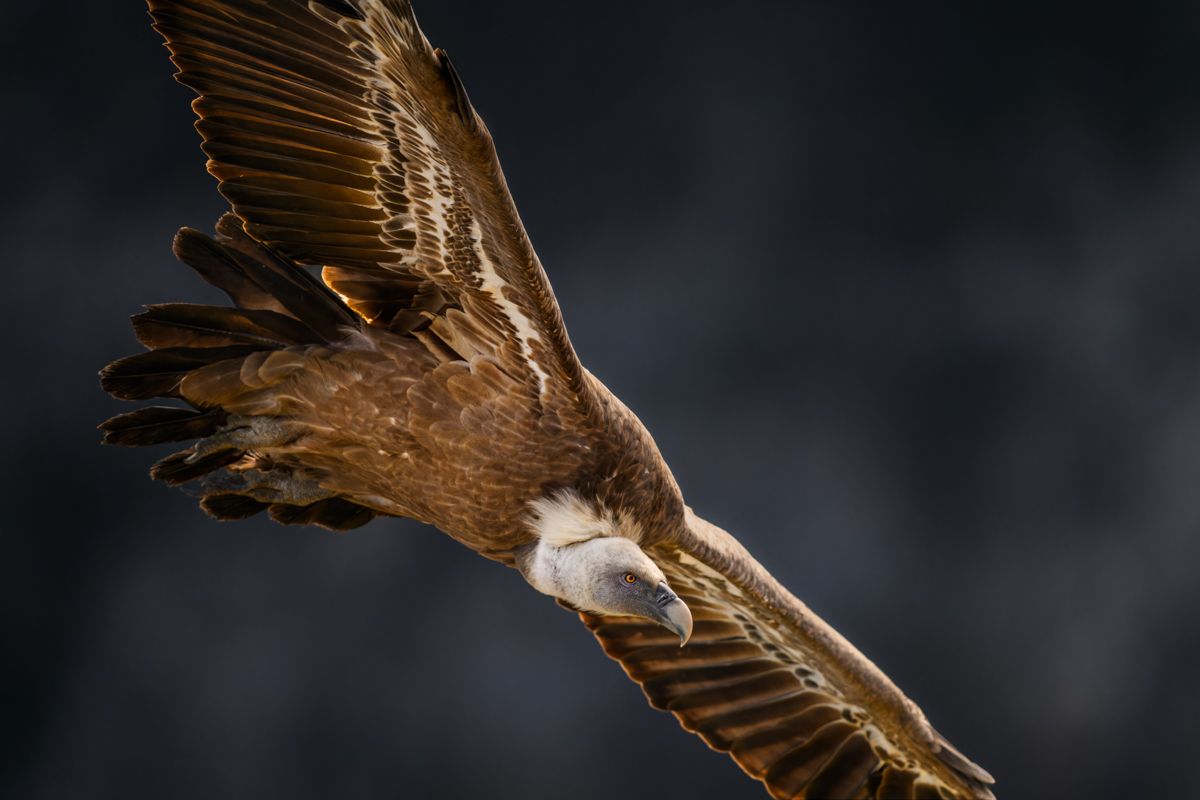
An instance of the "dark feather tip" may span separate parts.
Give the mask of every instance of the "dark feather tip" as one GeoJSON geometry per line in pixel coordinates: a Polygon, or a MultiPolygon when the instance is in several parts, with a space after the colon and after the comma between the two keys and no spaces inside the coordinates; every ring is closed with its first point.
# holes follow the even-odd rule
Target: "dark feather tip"
{"type": "Polygon", "coordinates": [[[216,495],[203,498],[200,503],[202,509],[211,516],[222,521],[242,520],[253,516],[267,509],[267,504],[239,495],[216,495]]]}
{"type": "Polygon", "coordinates": [[[435,51],[442,69],[443,76],[454,95],[457,114],[470,130],[476,130],[478,126],[476,116],[464,85],[448,54],[443,49],[439,48],[435,51]]]}

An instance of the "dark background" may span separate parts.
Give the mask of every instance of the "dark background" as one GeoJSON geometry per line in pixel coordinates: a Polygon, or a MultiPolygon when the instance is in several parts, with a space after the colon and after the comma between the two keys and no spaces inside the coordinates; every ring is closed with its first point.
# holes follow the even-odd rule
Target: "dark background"
{"type": "MultiPolygon", "coordinates": [[[[553,281],[580,357],[647,422],[695,509],[740,537],[771,571],[889,672],[949,739],[997,776],[1002,798],[1197,796],[1200,512],[1200,6],[1194,3],[996,5],[808,2],[488,3],[428,0],[417,8],[430,39],[449,50],[495,136],[516,198],[553,281]]],[[[196,144],[188,102],[138,2],[8,3],[3,4],[3,373],[3,581],[5,797],[573,797],[759,797],[757,786],[646,702],[576,621],[507,572],[420,525],[386,519],[347,536],[254,521],[218,526],[187,497],[145,478],[155,453],[100,448],[94,424],[124,408],[98,390],[96,369],[136,348],[126,318],[143,303],[218,298],[169,255],[177,226],[209,227],[223,208],[196,144]]]]}

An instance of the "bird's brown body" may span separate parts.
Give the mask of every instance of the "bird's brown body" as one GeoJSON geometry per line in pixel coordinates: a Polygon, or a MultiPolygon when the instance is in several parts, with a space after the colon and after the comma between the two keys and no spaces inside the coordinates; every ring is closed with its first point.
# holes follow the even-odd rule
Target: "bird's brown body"
{"type": "Polygon", "coordinates": [[[537,537],[530,525],[530,504],[565,491],[620,517],[696,617],[691,642],[680,649],[670,633],[639,617],[582,615],[583,620],[658,708],[666,709],[715,749],[726,751],[776,797],[909,797],[990,798],[990,777],[948,745],[880,671],[773,579],[732,537],[692,514],[642,422],[578,363],[550,288],[509,196],[490,137],[444,53],[430,48],[405,0],[150,0],[151,11],[185,83],[200,93],[195,105],[210,171],[233,206],[212,239],[185,229],[175,243],[177,256],[227,293],[237,308],[176,305],[150,307],[134,324],[149,352],[116,362],[104,371],[105,388],[123,399],[178,398],[190,409],[146,408],[105,423],[112,444],[197,441],[155,467],[154,475],[172,483],[195,482],[206,511],[227,520],[267,510],[279,521],[351,529],[378,515],[404,516],[430,523],[484,556],[511,564],[537,537]],[[303,269],[321,267],[323,284],[303,269]]]}
{"type": "MultiPolygon", "coordinates": [[[[585,425],[580,411],[555,412],[536,403],[527,385],[509,375],[495,359],[480,355],[468,362],[445,352],[445,344],[430,345],[430,338],[366,327],[334,343],[261,352],[247,359],[224,361],[190,373],[179,388],[184,398],[196,406],[220,408],[247,427],[255,417],[286,421],[282,427],[266,429],[264,439],[254,444],[255,431],[245,435],[253,453],[234,469],[301,478],[377,514],[404,516],[432,524],[479,553],[509,563],[515,550],[534,539],[527,523],[530,502],[552,491],[569,488],[631,513],[656,541],[683,527],[683,500],[646,430],[598,381],[584,375],[593,395],[585,425]]],[[[237,238],[232,217],[223,226],[237,238]]],[[[222,451],[232,457],[242,450],[232,448],[222,451]]]]}

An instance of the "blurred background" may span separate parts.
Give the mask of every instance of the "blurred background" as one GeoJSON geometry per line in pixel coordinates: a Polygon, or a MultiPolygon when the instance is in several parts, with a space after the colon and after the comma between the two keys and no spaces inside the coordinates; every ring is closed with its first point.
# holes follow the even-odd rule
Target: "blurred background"
{"type": "MultiPolygon", "coordinates": [[[[997,776],[1001,798],[1197,797],[1191,767],[1200,756],[1200,485],[1200,5],[1155,2],[1122,7],[1054,2],[986,8],[950,3],[715,2],[579,3],[427,1],[417,7],[429,39],[448,49],[496,139],[517,203],[550,274],[581,359],[646,421],[696,511],[739,536],[770,570],[888,672],[950,740],[997,776]]],[[[126,319],[144,303],[220,299],[169,254],[177,226],[210,227],[224,207],[204,169],[188,103],[140,3],[4,3],[0,32],[3,73],[4,382],[2,591],[6,797],[365,798],[760,797],[758,786],[646,702],[576,620],[508,572],[421,525],[385,519],[346,536],[255,521],[217,525],[187,497],[145,477],[159,453],[100,448],[95,424],[127,408],[99,391],[96,370],[137,348],[126,319]]]]}

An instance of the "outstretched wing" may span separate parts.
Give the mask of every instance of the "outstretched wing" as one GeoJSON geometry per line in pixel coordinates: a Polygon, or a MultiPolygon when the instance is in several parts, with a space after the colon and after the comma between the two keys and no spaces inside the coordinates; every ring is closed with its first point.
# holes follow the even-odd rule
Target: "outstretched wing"
{"type": "Polygon", "coordinates": [[[729,753],[746,773],[763,781],[775,798],[942,798],[946,800],[993,800],[991,776],[959,753],[932,729],[919,709],[868,660],[771,577],[732,536],[689,513],[689,532],[682,541],[659,544],[651,554],[692,610],[695,621],[693,639],[682,649],[673,633],[638,618],[581,616],[603,647],[643,689],[652,706],[674,713],[684,728],[701,736],[712,748],[729,753]]]}
{"type": "Polygon", "coordinates": [[[251,236],[301,264],[323,267],[324,280],[371,324],[415,335],[468,360],[481,353],[495,357],[507,372],[524,380],[538,396],[586,402],[586,388],[553,294],[512,202],[487,129],[473,109],[449,58],[426,41],[406,0],[148,0],[156,28],[166,39],[181,80],[201,95],[194,104],[211,172],[251,236]]]}

